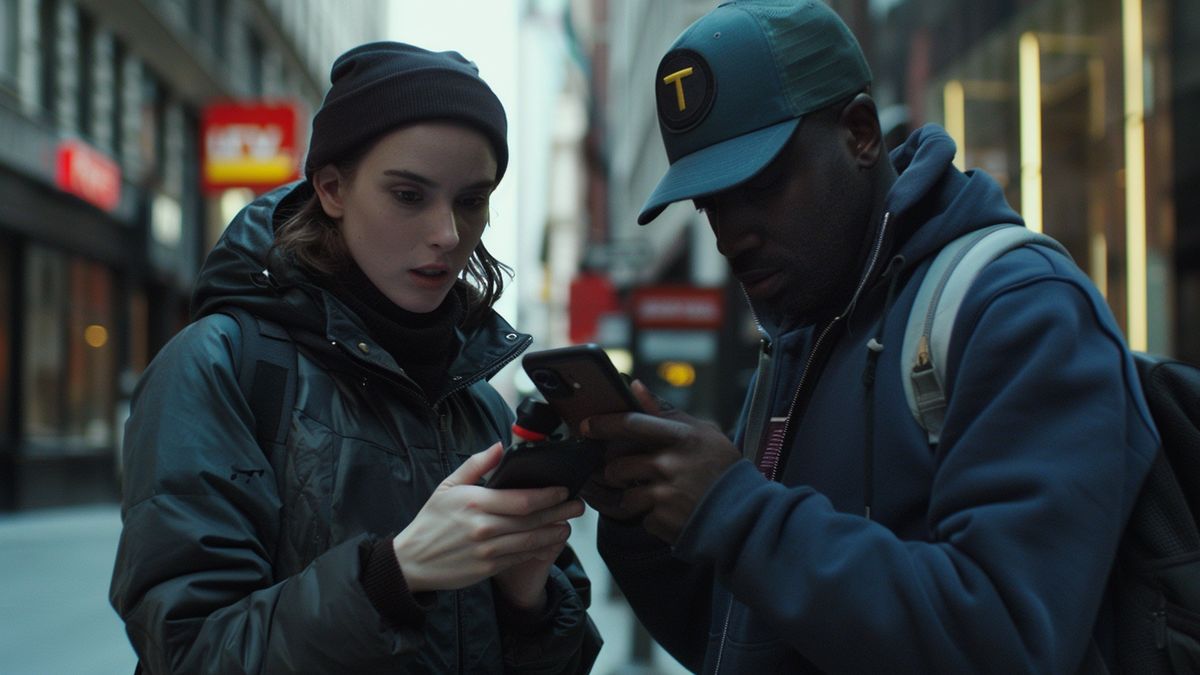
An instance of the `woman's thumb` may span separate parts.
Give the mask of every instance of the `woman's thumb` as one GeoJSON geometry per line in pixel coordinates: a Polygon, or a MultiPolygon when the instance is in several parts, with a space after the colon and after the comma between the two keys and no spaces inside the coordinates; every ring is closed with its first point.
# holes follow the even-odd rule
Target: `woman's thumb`
{"type": "Polygon", "coordinates": [[[442,482],[442,487],[446,488],[458,485],[475,485],[490,471],[498,464],[502,456],[503,450],[502,444],[498,442],[487,449],[471,456],[442,482]]]}

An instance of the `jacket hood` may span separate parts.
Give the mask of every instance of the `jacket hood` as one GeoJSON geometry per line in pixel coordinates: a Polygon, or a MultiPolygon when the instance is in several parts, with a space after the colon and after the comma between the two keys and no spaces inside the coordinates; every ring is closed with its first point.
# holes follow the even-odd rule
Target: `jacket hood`
{"type": "Polygon", "coordinates": [[[968,232],[999,223],[1023,223],[1023,219],[1009,205],[999,184],[985,172],[974,170],[962,173],[953,164],[957,145],[942,128],[935,125],[926,125],[912,134],[905,143],[890,153],[898,177],[887,198],[886,208],[901,233],[901,242],[896,252],[904,257],[906,267],[911,267],[940,250],[943,245],[968,232]]]}
{"type": "Polygon", "coordinates": [[[191,304],[193,320],[212,313],[223,306],[234,305],[289,328],[300,328],[320,334],[324,332],[323,322],[326,293],[295,265],[285,264],[272,249],[276,217],[279,212],[299,208],[314,192],[305,181],[283,186],[260,196],[235,216],[205,260],[194,289],[191,304]]]}

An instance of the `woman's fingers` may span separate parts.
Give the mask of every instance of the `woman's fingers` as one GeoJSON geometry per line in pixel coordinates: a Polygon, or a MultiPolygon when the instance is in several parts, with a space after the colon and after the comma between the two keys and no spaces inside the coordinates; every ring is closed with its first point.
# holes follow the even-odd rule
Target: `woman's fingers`
{"type": "Polygon", "coordinates": [[[483,451],[472,455],[443,481],[439,487],[443,489],[461,485],[473,485],[479,482],[485,474],[494,469],[499,462],[503,451],[502,445],[498,442],[483,451]]]}
{"type": "Polygon", "coordinates": [[[564,523],[583,514],[584,508],[582,501],[576,499],[564,502],[528,515],[512,516],[489,514],[480,519],[478,528],[475,529],[473,538],[480,541],[514,533],[527,532],[555,523],[564,523]]]}
{"type": "Polygon", "coordinates": [[[531,530],[498,536],[479,546],[480,557],[495,563],[494,571],[499,571],[508,567],[546,554],[548,550],[562,546],[568,539],[572,528],[565,523],[558,523],[531,530]]]}

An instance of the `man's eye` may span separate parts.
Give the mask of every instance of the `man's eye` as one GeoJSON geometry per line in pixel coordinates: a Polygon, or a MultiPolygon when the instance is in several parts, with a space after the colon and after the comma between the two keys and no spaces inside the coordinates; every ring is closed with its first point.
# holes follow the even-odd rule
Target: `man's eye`
{"type": "Polygon", "coordinates": [[[768,170],[761,173],[753,177],[744,184],[743,188],[748,191],[757,192],[763,191],[772,188],[779,179],[781,172],[768,170]]]}
{"type": "Polygon", "coordinates": [[[712,200],[707,198],[699,198],[693,200],[694,206],[698,212],[705,213],[709,211],[713,208],[712,200]]]}

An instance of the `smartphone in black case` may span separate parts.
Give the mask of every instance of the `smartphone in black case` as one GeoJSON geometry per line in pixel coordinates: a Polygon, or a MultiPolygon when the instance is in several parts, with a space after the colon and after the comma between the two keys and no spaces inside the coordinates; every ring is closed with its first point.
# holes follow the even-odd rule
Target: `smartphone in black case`
{"type": "Polygon", "coordinates": [[[601,347],[590,343],[529,353],[522,360],[523,367],[535,386],[566,424],[572,436],[578,436],[579,423],[592,415],[637,411],[641,409],[629,387],[601,347]]]}
{"type": "Polygon", "coordinates": [[[487,480],[486,486],[490,488],[536,488],[556,486],[566,486],[570,497],[574,497],[592,473],[599,467],[603,460],[603,445],[598,441],[580,438],[559,438],[533,442],[517,443],[506,450],[500,463],[487,480]]]}

